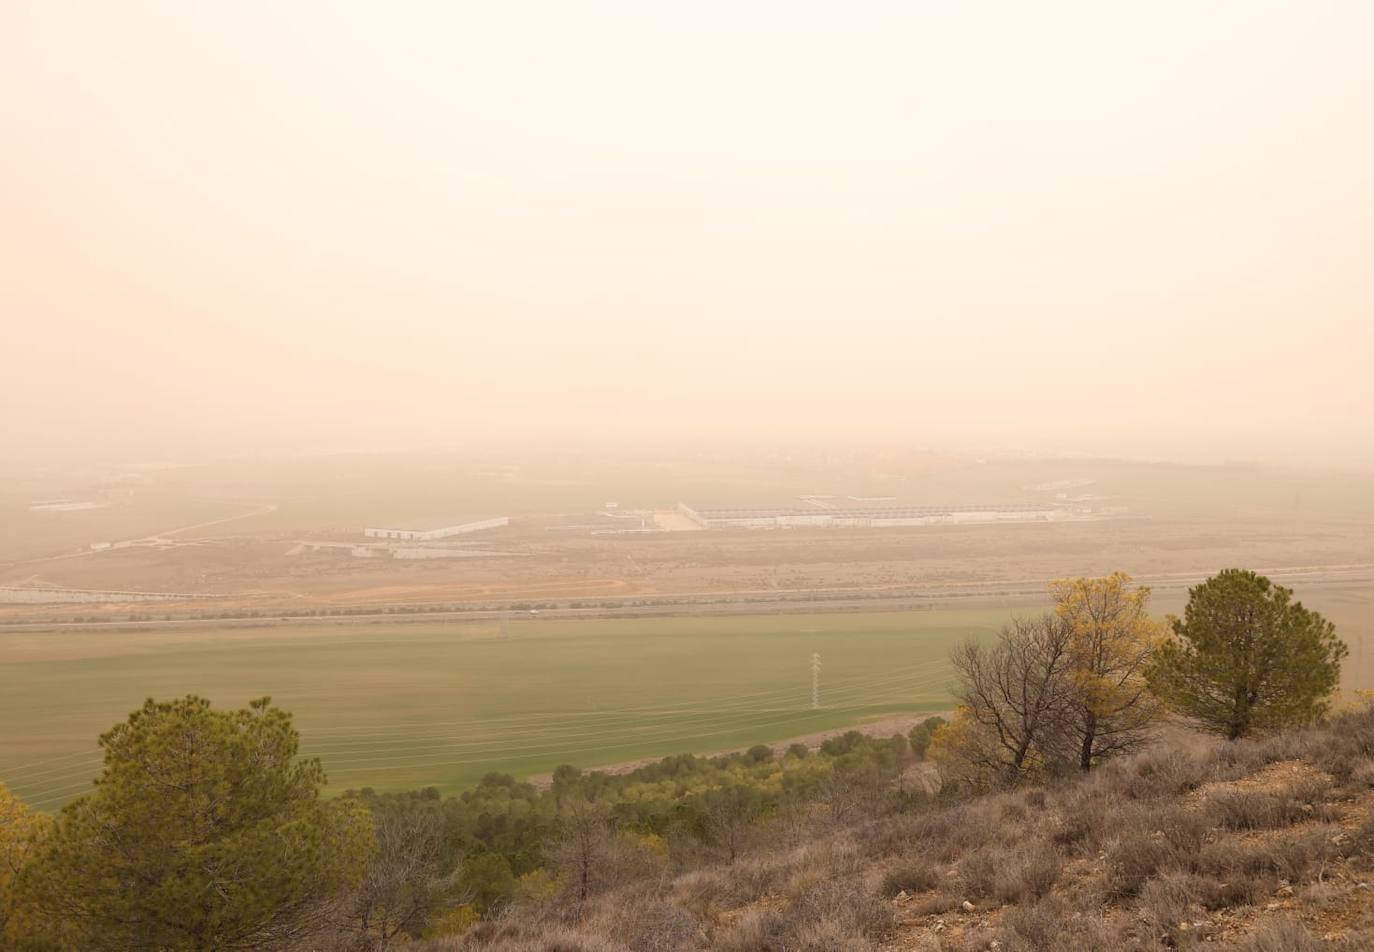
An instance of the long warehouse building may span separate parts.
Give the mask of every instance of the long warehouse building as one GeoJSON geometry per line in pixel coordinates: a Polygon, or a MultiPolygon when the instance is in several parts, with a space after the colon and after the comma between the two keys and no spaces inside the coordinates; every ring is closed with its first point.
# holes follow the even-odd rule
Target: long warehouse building
{"type": "Polygon", "coordinates": [[[364,536],[369,538],[390,539],[409,541],[432,541],[444,538],[509,525],[509,518],[504,516],[450,525],[435,526],[431,523],[414,523],[406,525],[387,527],[369,527],[364,529],[364,536]]]}
{"type": "Polygon", "coordinates": [[[705,528],[876,528],[1011,522],[1051,521],[1069,516],[1066,511],[1055,506],[1031,503],[933,506],[891,504],[867,506],[836,505],[832,508],[819,508],[815,504],[800,507],[754,508],[695,508],[681,502],[677,508],[685,517],[705,528]]]}

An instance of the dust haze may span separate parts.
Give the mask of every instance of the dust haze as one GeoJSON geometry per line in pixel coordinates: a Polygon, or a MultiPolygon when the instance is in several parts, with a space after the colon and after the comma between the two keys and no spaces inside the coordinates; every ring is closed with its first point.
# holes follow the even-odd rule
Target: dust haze
{"type": "Polygon", "coordinates": [[[0,949],[796,950],[1374,949],[1374,131],[1374,4],[1355,0],[1090,2],[508,0],[0,0],[0,949]]]}
{"type": "Polygon", "coordinates": [[[8,360],[0,384],[0,435],[11,461],[168,458],[336,450],[800,444],[1358,466],[1374,463],[1370,326],[1374,141],[1374,9],[1365,4],[1016,5],[707,3],[679,9],[638,3],[378,4],[15,3],[0,10],[0,301],[8,360]]]}

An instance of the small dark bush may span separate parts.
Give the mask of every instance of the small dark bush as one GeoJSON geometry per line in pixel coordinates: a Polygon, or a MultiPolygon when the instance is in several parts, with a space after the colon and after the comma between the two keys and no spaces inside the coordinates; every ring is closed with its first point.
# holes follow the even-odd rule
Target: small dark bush
{"type": "Polygon", "coordinates": [[[888,871],[884,878],[881,889],[883,895],[893,897],[904,891],[908,893],[925,892],[936,888],[942,880],[937,871],[928,864],[917,861],[905,863],[888,871]]]}
{"type": "Polygon", "coordinates": [[[943,914],[959,908],[963,900],[958,896],[949,892],[938,891],[920,896],[909,908],[915,916],[925,916],[943,914]]]}
{"type": "Polygon", "coordinates": [[[1255,905],[1270,895],[1276,882],[1269,878],[1257,878],[1236,872],[1222,881],[1201,876],[1196,879],[1198,901],[1205,908],[1212,911],[1255,905]]]}

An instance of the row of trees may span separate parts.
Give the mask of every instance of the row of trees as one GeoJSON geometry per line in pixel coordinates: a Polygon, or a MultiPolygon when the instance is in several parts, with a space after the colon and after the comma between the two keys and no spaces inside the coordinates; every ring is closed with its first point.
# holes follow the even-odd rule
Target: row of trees
{"type": "Polygon", "coordinates": [[[1257,730],[1307,723],[1327,712],[1347,650],[1328,621],[1292,600],[1292,591],[1250,571],[1226,570],[1191,589],[1184,615],[1165,626],[1148,615],[1149,588],[1134,586],[1126,573],[1052,583],[1053,610],[1039,617],[1012,621],[991,645],[971,641],[956,649],[951,660],[960,680],[960,707],[953,722],[935,734],[931,753],[953,777],[974,786],[1013,785],[1022,779],[1071,770],[1087,771],[1105,760],[1141,748],[1168,714],[1180,715],[1201,728],[1235,740],[1257,730]]]}

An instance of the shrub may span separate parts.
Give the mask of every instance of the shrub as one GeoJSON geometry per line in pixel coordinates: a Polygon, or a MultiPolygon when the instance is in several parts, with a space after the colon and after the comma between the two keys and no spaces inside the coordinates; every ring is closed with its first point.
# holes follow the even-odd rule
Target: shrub
{"type": "Polygon", "coordinates": [[[1154,936],[1171,945],[1177,945],[1182,923],[1188,922],[1194,901],[1201,891],[1196,876],[1190,873],[1173,871],[1165,873],[1148,881],[1140,891],[1138,907],[1142,918],[1150,927],[1154,936]]]}
{"type": "Polygon", "coordinates": [[[908,893],[925,892],[936,888],[941,883],[941,878],[935,869],[928,864],[918,861],[910,861],[889,870],[884,877],[881,889],[883,895],[893,897],[904,891],[908,893]]]}
{"type": "Polygon", "coordinates": [[[829,879],[816,884],[793,897],[787,907],[788,915],[812,925],[828,922],[843,926],[844,934],[874,939],[883,936],[891,929],[894,917],[891,906],[863,888],[858,880],[829,879]]]}
{"type": "Polygon", "coordinates": [[[1099,833],[1104,827],[1108,814],[1106,806],[1099,803],[1081,802],[1072,806],[1065,804],[1051,833],[1052,841],[1061,846],[1087,850],[1099,837],[1099,833]]]}
{"type": "Polygon", "coordinates": [[[963,900],[959,896],[949,892],[938,891],[923,895],[913,902],[909,908],[912,913],[917,916],[924,916],[944,914],[959,908],[963,900]]]}
{"type": "Polygon", "coordinates": [[[755,764],[762,763],[766,763],[772,760],[774,755],[771,747],[764,744],[758,744],[749,748],[746,752],[745,756],[747,760],[755,764]]]}
{"type": "Polygon", "coordinates": [[[1272,879],[1252,877],[1241,873],[1234,873],[1222,880],[1200,877],[1195,879],[1198,900],[1203,907],[1213,911],[1257,904],[1271,894],[1274,884],[1272,879]]]}
{"type": "Polygon", "coordinates": [[[1062,901],[1054,898],[1046,898],[1033,904],[1011,908],[1004,915],[1002,921],[1003,931],[1001,942],[1012,949],[1023,948],[1041,950],[1055,949],[1063,934],[1065,922],[1069,919],[1070,911],[1062,901]]]}
{"type": "Polygon", "coordinates": [[[628,927],[613,931],[625,936],[627,945],[631,952],[669,952],[694,946],[703,938],[702,930],[696,919],[684,909],[668,901],[659,898],[648,902],[636,903],[631,909],[617,902],[614,907],[624,911],[628,927]]]}
{"type": "Polygon", "coordinates": [[[1273,871],[1269,847],[1258,848],[1247,842],[1232,838],[1225,838],[1205,845],[1199,852],[1195,860],[1195,867],[1199,872],[1224,881],[1237,876],[1253,877],[1271,875],[1273,871]]]}
{"type": "Polygon", "coordinates": [[[984,849],[971,854],[958,864],[959,880],[968,895],[979,898],[992,896],[995,890],[1000,870],[1005,858],[1000,850],[984,849]]]}
{"type": "Polygon", "coordinates": [[[747,904],[779,891],[794,869],[789,857],[761,857],[747,859],[729,866],[699,871],[679,878],[677,885],[682,903],[689,908],[706,911],[716,908],[732,908],[747,904]]]}
{"type": "Polygon", "coordinates": [[[908,740],[911,750],[918,760],[924,760],[935,731],[946,723],[945,719],[937,716],[933,716],[926,719],[912,728],[908,735],[908,740]]]}
{"type": "Polygon", "coordinates": [[[712,937],[711,947],[726,952],[755,952],[783,948],[787,929],[783,916],[776,909],[751,909],[746,911],[725,930],[712,937]]]}
{"type": "Polygon", "coordinates": [[[1198,753],[1172,748],[1144,754],[1134,762],[1134,770],[1125,777],[1123,784],[1125,794],[1136,799],[1178,796],[1198,788],[1207,780],[1212,763],[1211,751],[1198,753]]]}
{"type": "Polygon", "coordinates": [[[1207,798],[1206,807],[1207,816],[1213,824],[1227,830],[1238,831],[1268,829],[1289,825],[1302,816],[1299,806],[1291,800],[1268,793],[1252,791],[1226,791],[1213,794],[1207,798]]]}
{"type": "Polygon", "coordinates": [[[1162,836],[1134,832],[1120,841],[1109,853],[1107,859],[1107,885],[1111,894],[1120,897],[1132,896],[1138,893],[1147,881],[1159,873],[1178,868],[1186,864],[1188,858],[1162,836]]]}
{"type": "Polygon", "coordinates": [[[1374,759],[1365,759],[1355,762],[1350,768],[1350,781],[1361,788],[1369,788],[1374,787],[1374,759]]]}
{"type": "Polygon", "coordinates": [[[994,875],[993,894],[1002,903],[1018,903],[1028,900],[1037,900],[1047,895],[1059,877],[1062,865],[1059,855],[1047,845],[1024,849],[1004,857],[1004,861],[994,875]]]}
{"type": "Polygon", "coordinates": [[[1306,879],[1312,874],[1313,869],[1334,859],[1338,852],[1338,846],[1333,842],[1340,830],[1332,826],[1322,826],[1310,830],[1299,836],[1274,841],[1269,845],[1268,856],[1270,867],[1276,875],[1293,883],[1306,879]]]}
{"type": "Polygon", "coordinates": [[[1350,835],[1346,847],[1346,852],[1352,855],[1362,855],[1368,857],[1374,857],[1374,813],[1371,813],[1354,833],[1350,835]]]}
{"type": "MultiPolygon", "coordinates": [[[[952,862],[991,842],[1000,842],[1007,832],[993,817],[989,803],[981,802],[961,804],[949,809],[934,811],[919,816],[911,823],[909,832],[913,842],[921,842],[935,861],[952,862]]],[[[998,798],[985,798],[993,802],[998,798]]]]}
{"type": "Polygon", "coordinates": [[[1244,790],[1224,790],[1211,793],[1207,798],[1205,809],[1210,821],[1224,829],[1236,831],[1280,828],[1307,819],[1331,819],[1336,813],[1325,801],[1331,786],[1326,777],[1304,776],[1295,779],[1272,791],[1244,790]]]}
{"type": "Polygon", "coordinates": [[[711,948],[742,952],[763,952],[768,949],[784,952],[864,952],[872,948],[872,942],[890,931],[894,915],[889,904],[863,890],[856,880],[826,879],[809,884],[790,898],[785,907],[747,910],[726,930],[712,937],[711,948]]]}
{"type": "Polygon", "coordinates": [[[1315,937],[1298,921],[1284,918],[1265,922],[1249,937],[1238,945],[1238,952],[1319,952],[1323,947],[1321,942],[1315,937]]]}

